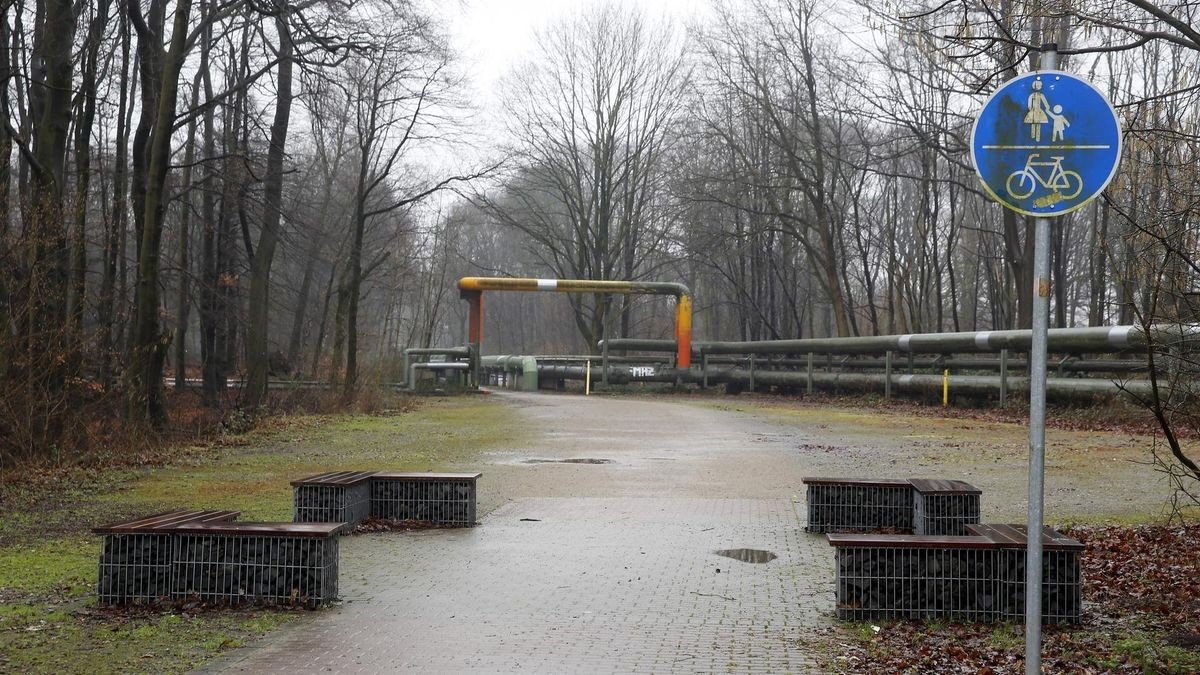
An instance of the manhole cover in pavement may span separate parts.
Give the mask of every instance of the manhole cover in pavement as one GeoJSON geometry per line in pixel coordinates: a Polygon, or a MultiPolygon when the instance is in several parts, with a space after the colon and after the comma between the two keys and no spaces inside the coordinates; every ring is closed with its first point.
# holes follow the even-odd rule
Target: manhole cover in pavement
{"type": "Polygon", "coordinates": [[[569,464],[590,464],[594,465],[605,464],[610,464],[614,461],[609,459],[587,458],[570,458],[568,459],[527,459],[522,463],[529,464],[560,463],[569,464]]]}
{"type": "Polygon", "coordinates": [[[744,548],[719,550],[715,554],[748,563],[767,563],[777,558],[776,554],[772,552],[764,550],[744,548]]]}

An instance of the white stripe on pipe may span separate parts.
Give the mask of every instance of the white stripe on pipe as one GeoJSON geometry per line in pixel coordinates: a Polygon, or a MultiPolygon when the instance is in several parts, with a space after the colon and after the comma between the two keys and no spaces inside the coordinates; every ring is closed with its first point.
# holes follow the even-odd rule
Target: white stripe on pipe
{"type": "Polygon", "coordinates": [[[898,349],[901,351],[910,351],[909,344],[913,334],[906,334],[900,336],[898,340],[898,349]]]}
{"type": "Polygon", "coordinates": [[[992,331],[981,331],[976,334],[975,341],[976,348],[983,351],[989,350],[989,338],[992,331]]]}
{"type": "Polygon", "coordinates": [[[556,290],[557,286],[557,279],[537,279],[537,286],[538,290],[556,290]]]}
{"type": "Polygon", "coordinates": [[[1110,329],[1108,333],[1108,341],[1111,346],[1124,348],[1130,346],[1130,334],[1135,327],[1129,326],[1118,326],[1110,329]]]}

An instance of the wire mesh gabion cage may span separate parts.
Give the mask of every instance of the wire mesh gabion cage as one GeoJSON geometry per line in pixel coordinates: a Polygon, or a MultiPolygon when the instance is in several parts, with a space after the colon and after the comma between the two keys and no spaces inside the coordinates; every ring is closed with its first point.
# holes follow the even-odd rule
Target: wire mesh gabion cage
{"type": "Polygon", "coordinates": [[[336,599],[338,592],[338,537],[269,536],[216,533],[181,533],[174,536],[172,562],[172,595],[176,597],[194,597],[221,604],[295,604],[313,607],[336,599]]]}
{"type": "Polygon", "coordinates": [[[371,514],[371,503],[370,484],[366,479],[357,483],[344,485],[306,484],[294,485],[293,522],[337,522],[346,523],[345,531],[349,531],[371,514]]]}
{"type": "MultiPolygon", "coordinates": [[[[1042,621],[1047,624],[1065,624],[1078,623],[1081,618],[1082,599],[1079,557],[1079,551],[1048,550],[1043,552],[1042,591],[1042,621]]],[[[1006,549],[1001,551],[1007,558],[1004,562],[1003,568],[1006,574],[999,587],[999,620],[1020,622],[1025,618],[1025,584],[1026,553],[1024,549],[1006,549]]]]}
{"type": "Polygon", "coordinates": [[[914,533],[920,535],[936,535],[959,536],[967,534],[966,525],[980,523],[980,495],[965,493],[925,493],[919,490],[913,490],[914,533]]]}
{"type": "Polygon", "coordinates": [[[168,596],[171,591],[171,560],[172,550],[170,534],[147,533],[143,534],[112,534],[105,536],[99,566],[97,596],[99,605],[111,605],[152,602],[168,596]]]}
{"type": "Polygon", "coordinates": [[[838,548],[836,565],[837,611],[838,618],[851,620],[903,618],[985,621],[995,620],[999,581],[997,575],[998,551],[990,549],[856,547],[838,548]]]}
{"type": "Polygon", "coordinates": [[[474,525],[476,518],[476,481],[475,477],[463,478],[423,478],[378,476],[371,479],[371,515],[385,520],[406,521],[423,521],[454,527],[469,527],[474,525]]]}
{"type": "Polygon", "coordinates": [[[884,530],[911,531],[913,527],[913,487],[906,481],[866,481],[853,483],[842,481],[819,482],[807,478],[807,523],[805,529],[809,533],[860,532],[884,530]]]}
{"type": "MultiPolygon", "coordinates": [[[[838,618],[851,620],[905,618],[968,621],[1023,621],[1025,608],[1025,549],[1019,540],[1020,530],[1014,526],[985,526],[967,528],[978,534],[959,536],[861,535],[828,535],[836,550],[836,594],[838,618]]],[[[1042,614],[1044,623],[1078,623],[1081,618],[1081,578],[1079,560],[1082,545],[1051,530],[1043,541],[1042,614]]]]}

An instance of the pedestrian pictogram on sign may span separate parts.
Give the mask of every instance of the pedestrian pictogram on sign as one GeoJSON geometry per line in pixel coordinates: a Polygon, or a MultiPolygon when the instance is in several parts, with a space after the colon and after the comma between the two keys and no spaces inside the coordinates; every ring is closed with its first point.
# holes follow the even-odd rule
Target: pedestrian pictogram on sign
{"type": "Polygon", "coordinates": [[[1042,70],[1023,75],[1006,82],[987,100],[973,127],[971,142],[973,163],[988,193],[1008,208],[1027,215],[1048,217],[1068,213],[1081,207],[1100,193],[1115,174],[1121,153],[1121,133],[1115,112],[1106,98],[1088,82],[1068,73],[1055,70],[1042,70]]]}

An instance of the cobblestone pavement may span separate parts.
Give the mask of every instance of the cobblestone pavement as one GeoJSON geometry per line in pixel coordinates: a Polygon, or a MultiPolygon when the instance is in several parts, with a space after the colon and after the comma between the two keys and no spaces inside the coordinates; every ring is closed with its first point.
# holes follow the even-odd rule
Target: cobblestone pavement
{"type": "Polygon", "coordinates": [[[733,414],[667,402],[609,399],[585,403],[578,397],[505,394],[506,402],[547,434],[528,451],[492,454],[480,490],[505,493],[507,500],[472,529],[375,534],[342,539],[341,606],[304,617],[252,647],[235,651],[206,670],[227,672],[474,672],[583,673],[806,672],[814,665],[801,637],[832,622],[832,553],[823,538],[803,533],[798,500],[802,470],[786,444],[774,442],[733,414]],[[739,548],[766,549],[779,557],[762,565],[718,556],[715,551],[739,548]],[[612,460],[611,464],[523,464],[522,456],[540,459],[586,458],[612,460]],[[553,420],[571,420],[571,431],[551,429],[553,420]]]}

